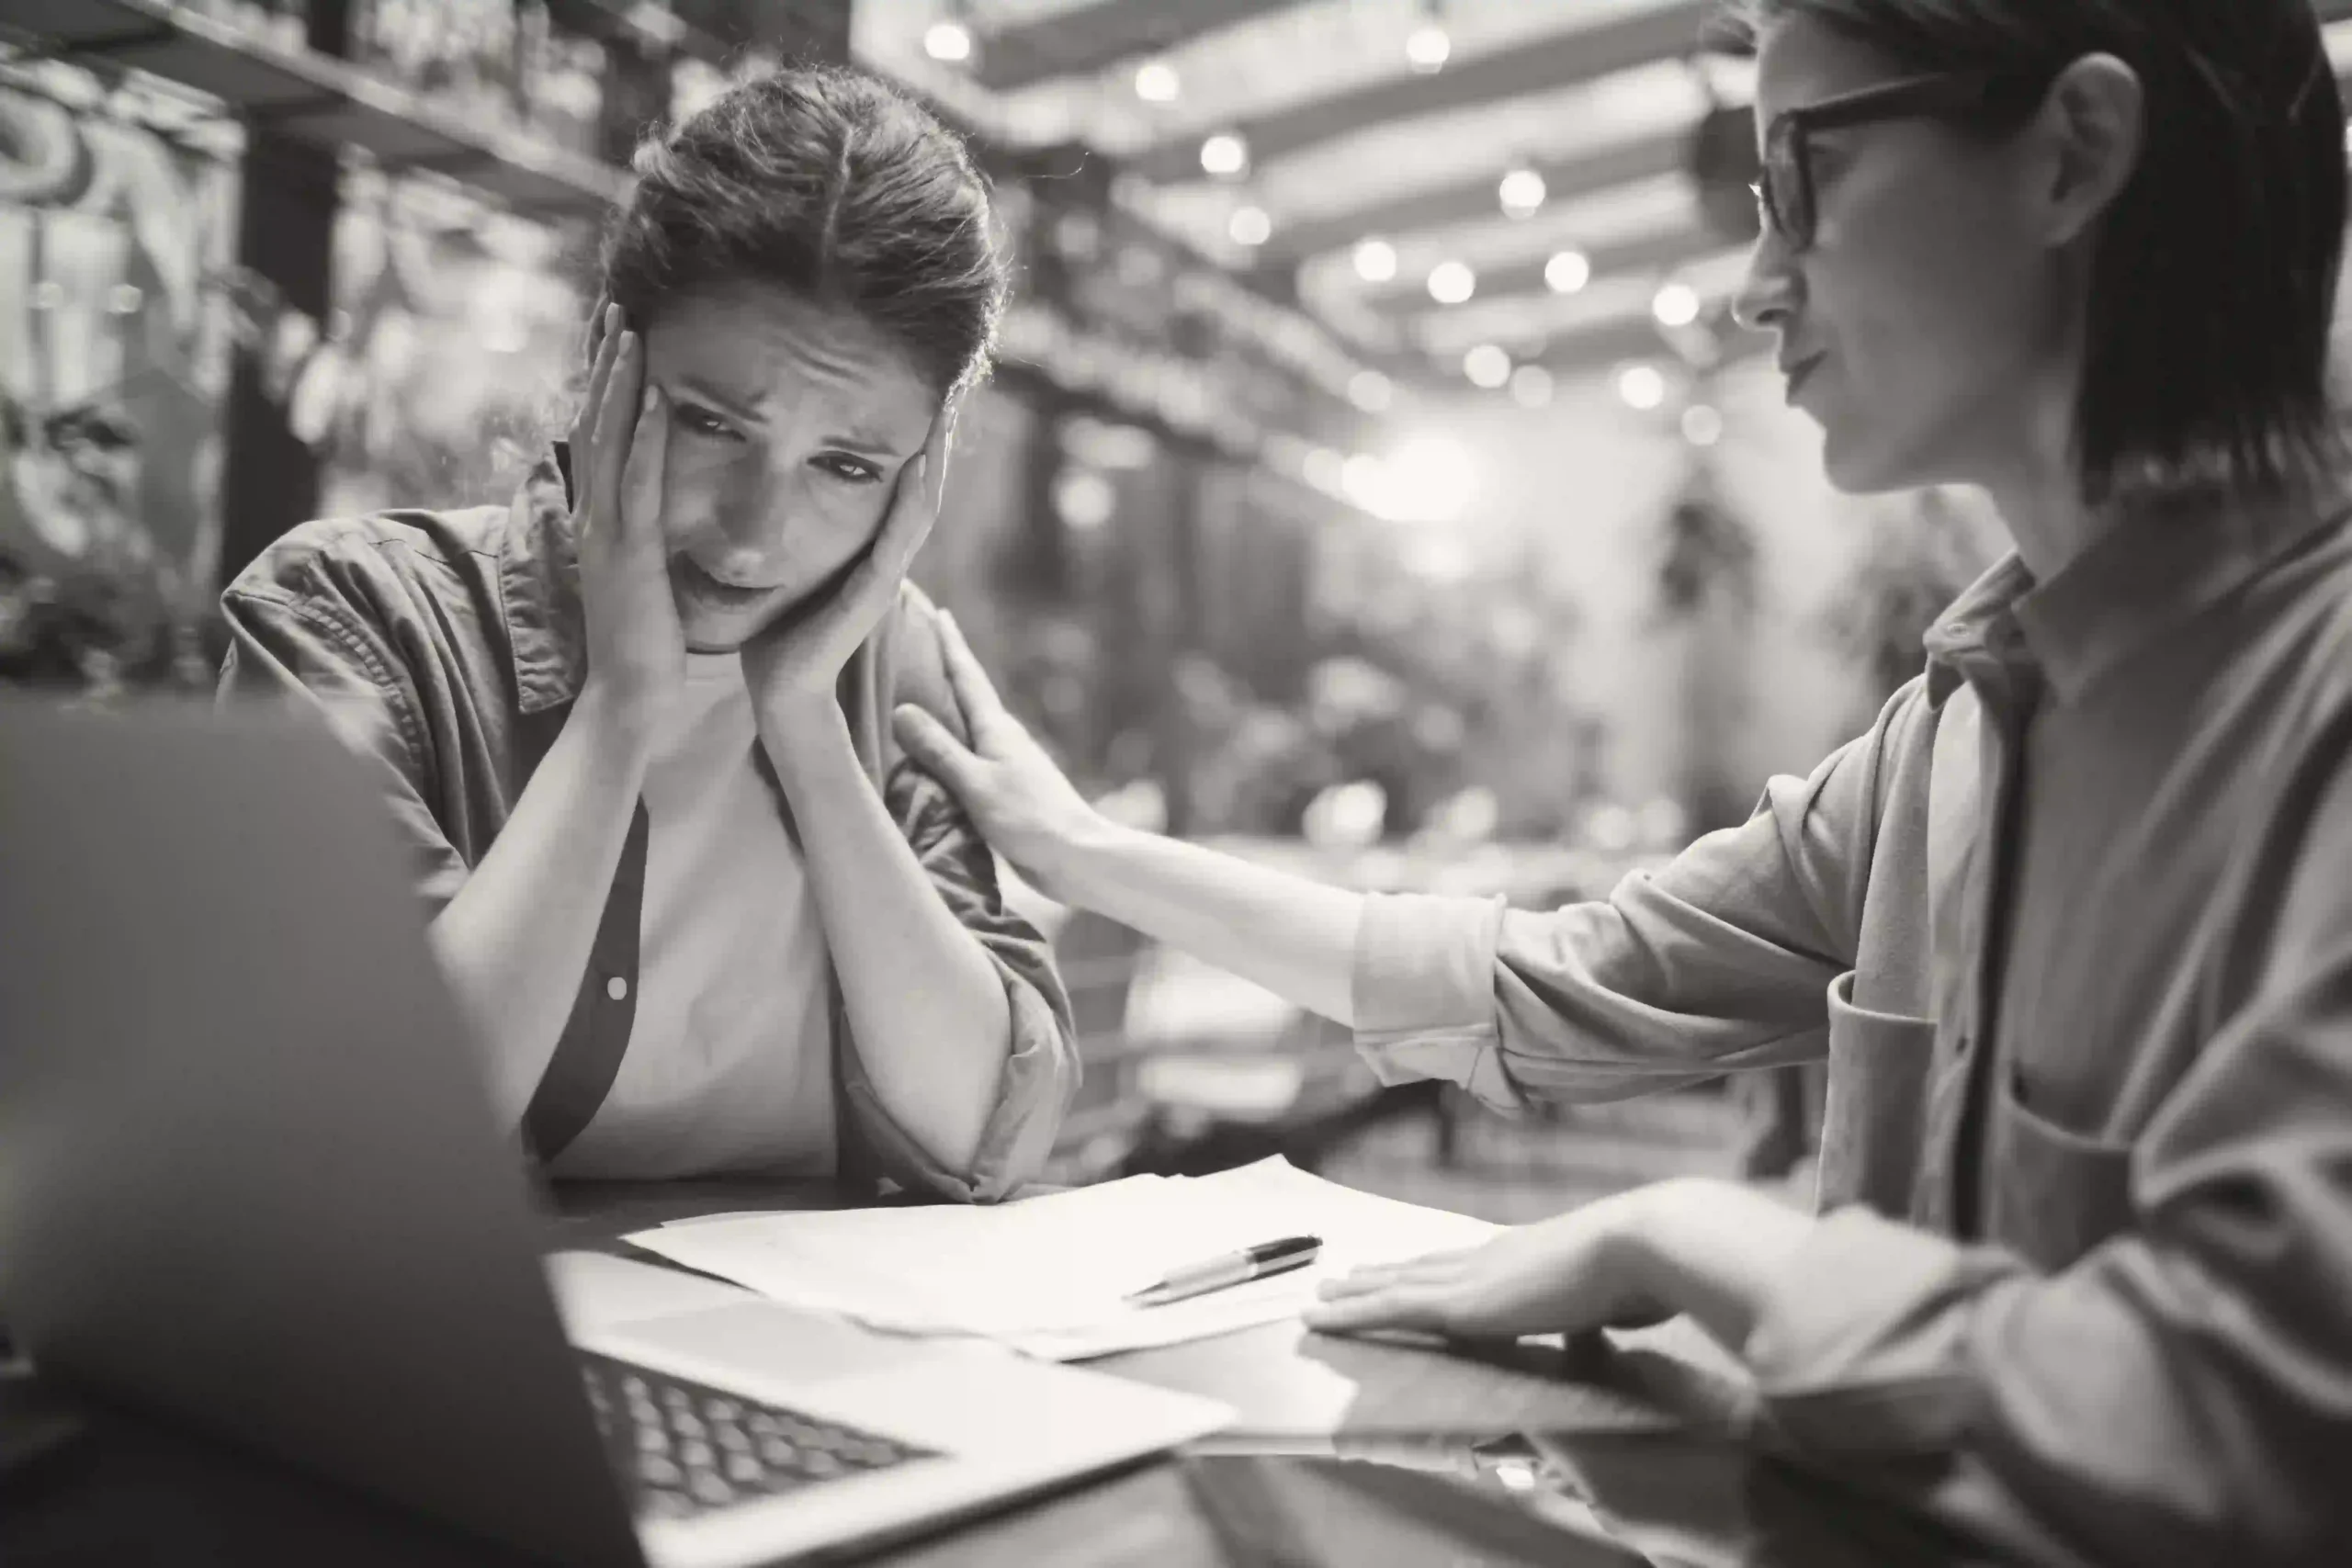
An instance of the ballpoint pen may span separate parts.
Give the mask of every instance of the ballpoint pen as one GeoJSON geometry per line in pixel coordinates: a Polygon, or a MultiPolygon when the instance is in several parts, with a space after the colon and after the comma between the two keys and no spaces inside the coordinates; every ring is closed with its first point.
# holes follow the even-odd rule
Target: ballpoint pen
{"type": "Polygon", "coordinates": [[[1272,1241],[1172,1270],[1165,1279],[1125,1298],[1140,1306],[1159,1305],[1301,1268],[1312,1263],[1319,1254],[1320,1237],[1311,1235],[1297,1235],[1272,1241]]]}

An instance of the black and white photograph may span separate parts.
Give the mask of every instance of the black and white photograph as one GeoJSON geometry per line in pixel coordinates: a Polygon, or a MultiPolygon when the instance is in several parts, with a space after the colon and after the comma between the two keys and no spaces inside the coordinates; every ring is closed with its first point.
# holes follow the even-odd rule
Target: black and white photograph
{"type": "Polygon", "coordinates": [[[2352,1553],[2352,0],[0,0],[0,1562],[13,1568],[313,1564],[355,1568],[2343,1568],[2352,1553]]]}

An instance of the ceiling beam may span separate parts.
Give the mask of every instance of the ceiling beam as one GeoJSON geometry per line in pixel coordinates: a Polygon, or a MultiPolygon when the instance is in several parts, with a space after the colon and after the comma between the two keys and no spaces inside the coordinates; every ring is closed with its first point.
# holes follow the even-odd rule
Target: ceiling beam
{"type": "Polygon", "coordinates": [[[1160,51],[1234,23],[1288,7],[1298,0],[1096,0],[1091,4],[979,34],[975,78],[992,92],[1015,91],[1059,76],[1093,74],[1137,54],[1160,51]]]}
{"type": "MultiPolygon", "coordinates": [[[[1724,238],[1699,225],[1659,231],[1613,246],[1587,249],[1595,279],[1646,271],[1664,274],[1724,250],[1724,238]]],[[[1665,344],[1645,313],[1553,335],[1544,362],[1556,368],[1573,368],[1597,353],[1611,362],[1638,355],[1624,345],[1647,342],[1646,352],[1662,352],[1665,344]],[[1597,350],[1584,348],[1588,339],[1600,345],[1597,350]]],[[[1479,272],[1476,301],[1485,306],[1517,298],[1542,299],[1549,292],[1543,279],[1544,259],[1533,259],[1479,272]]],[[[1429,300],[1423,280],[1399,280],[1367,293],[1363,303],[1390,319],[1414,320],[1445,309],[1429,300]]],[[[2313,0],[2322,21],[2352,20],[2352,0],[2313,0]]],[[[2352,104],[2352,68],[2338,73],[2339,92],[2352,104]]]]}
{"type": "MultiPolygon", "coordinates": [[[[1585,248],[1594,279],[1665,271],[1724,249],[1725,238],[1698,224],[1660,229],[1611,245],[1585,248]]],[[[1494,266],[1477,273],[1475,300],[1479,303],[1549,293],[1544,277],[1549,254],[1494,266]]],[[[1368,294],[1363,302],[1387,316],[1420,317],[1448,309],[1431,301],[1423,280],[1399,278],[1377,294],[1368,294]]]]}
{"type": "MultiPolygon", "coordinates": [[[[1388,238],[1491,220],[1499,210],[1497,185],[1501,169],[1469,179],[1281,225],[1261,252],[1267,259],[1300,262],[1373,234],[1388,238]]],[[[1547,205],[1571,200],[1618,186],[1677,172],[1686,166],[1689,139],[1698,129],[1695,119],[1661,132],[1577,156],[1534,164],[1545,182],[1547,205]]],[[[2352,0],[2314,0],[2314,9],[2323,23],[2352,19],[2352,0]]],[[[1193,155],[1189,141],[1181,151],[1193,155]]],[[[2352,97],[2352,79],[2344,87],[2352,97]]]]}
{"type": "MultiPolygon", "coordinates": [[[[1627,361],[1677,360],[1682,356],[1653,321],[1643,314],[1601,321],[1555,337],[1533,361],[1560,377],[1603,372],[1627,361]]],[[[1747,331],[1726,324],[1721,330],[1719,365],[1737,364],[1770,352],[1775,341],[1771,333],[1747,331]]]]}
{"type": "MultiPolygon", "coordinates": [[[[1386,238],[1496,219],[1500,212],[1498,186],[1502,171],[1499,167],[1478,177],[1277,228],[1263,253],[1295,262],[1374,234],[1386,238]]],[[[1533,164],[1545,183],[1546,207],[1680,171],[1686,164],[1683,141],[1669,134],[1620,143],[1594,153],[1533,164]]]]}
{"type": "MultiPolygon", "coordinates": [[[[1656,61],[1697,52],[1702,28],[1718,7],[1718,0],[1666,0],[1652,9],[1475,56],[1433,74],[1388,77],[1361,88],[1243,121],[1238,127],[1259,166],[1363,129],[1560,89],[1656,61]]],[[[1147,148],[1130,165],[1156,183],[1177,183],[1200,177],[1197,134],[1147,148]]]]}

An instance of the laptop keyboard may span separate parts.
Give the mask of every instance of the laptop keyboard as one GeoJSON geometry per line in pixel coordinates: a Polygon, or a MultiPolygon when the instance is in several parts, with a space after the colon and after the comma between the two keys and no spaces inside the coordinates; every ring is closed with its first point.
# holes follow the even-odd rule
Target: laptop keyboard
{"type": "Polygon", "coordinates": [[[590,1402],[614,1468],[629,1492],[635,1514],[646,1517],[682,1517],[939,1455],[932,1450],[582,1350],[578,1353],[590,1402]]]}

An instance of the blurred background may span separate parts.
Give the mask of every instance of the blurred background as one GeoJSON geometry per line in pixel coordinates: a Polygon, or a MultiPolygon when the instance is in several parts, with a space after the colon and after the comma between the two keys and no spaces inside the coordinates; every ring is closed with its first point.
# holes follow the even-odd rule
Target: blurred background
{"type": "MultiPolygon", "coordinates": [[[[1811,425],[1783,408],[1768,344],[1727,319],[1754,228],[1748,70],[1698,50],[1707,0],[0,0],[0,679],[105,701],[136,689],[209,690],[220,651],[213,603],[222,583],[285,528],[322,513],[497,502],[569,414],[594,235],[640,130],[781,60],[851,61],[907,84],[973,139],[1019,265],[1001,368],[962,420],[947,510],[915,575],[964,625],[1010,700],[1108,812],[1362,887],[1500,894],[1531,908],[1602,895],[1623,874],[1747,814],[1770,773],[1806,771],[1916,670],[1926,622],[1999,547],[1988,518],[1958,493],[1860,503],[1826,491],[1811,425]]],[[[1077,999],[1090,1074],[1055,1174],[1210,1169],[1276,1151],[1361,1186],[1513,1221],[1677,1170],[1803,1181],[1818,1089],[1796,1074],[1508,1122],[1431,1086],[1381,1091],[1336,1031],[1100,920],[1040,905],[1077,999]]]]}

